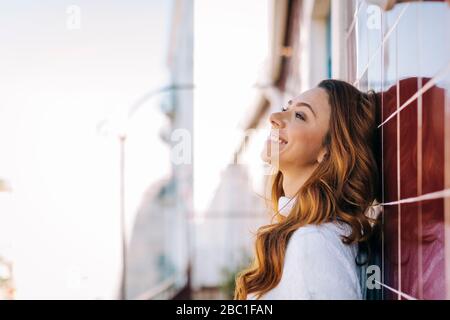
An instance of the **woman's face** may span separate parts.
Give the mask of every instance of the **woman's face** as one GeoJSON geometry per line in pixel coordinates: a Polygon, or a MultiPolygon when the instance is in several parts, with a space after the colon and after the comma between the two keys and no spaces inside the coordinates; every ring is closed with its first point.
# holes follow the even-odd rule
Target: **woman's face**
{"type": "Polygon", "coordinates": [[[321,88],[314,88],[301,94],[288,102],[280,112],[271,113],[270,120],[272,126],[271,133],[266,142],[265,147],[261,155],[264,161],[278,165],[280,170],[292,168],[301,168],[316,164],[321,161],[327,150],[322,145],[323,140],[329,128],[329,124],[331,109],[328,100],[327,92],[321,88]]]}

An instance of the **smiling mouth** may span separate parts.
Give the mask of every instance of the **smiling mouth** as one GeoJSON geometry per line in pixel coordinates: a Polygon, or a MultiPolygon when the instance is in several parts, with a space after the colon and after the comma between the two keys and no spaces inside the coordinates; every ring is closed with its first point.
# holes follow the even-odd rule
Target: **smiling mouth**
{"type": "Polygon", "coordinates": [[[281,144],[282,145],[286,145],[288,143],[285,139],[275,135],[271,134],[269,138],[270,140],[270,141],[281,144]]]}

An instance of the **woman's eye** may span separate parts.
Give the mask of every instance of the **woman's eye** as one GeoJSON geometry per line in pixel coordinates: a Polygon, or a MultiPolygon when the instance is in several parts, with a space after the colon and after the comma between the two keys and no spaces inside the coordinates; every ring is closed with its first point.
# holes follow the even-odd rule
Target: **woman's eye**
{"type": "Polygon", "coordinates": [[[305,120],[305,118],[302,114],[297,112],[296,114],[296,118],[301,118],[299,119],[305,120]]]}

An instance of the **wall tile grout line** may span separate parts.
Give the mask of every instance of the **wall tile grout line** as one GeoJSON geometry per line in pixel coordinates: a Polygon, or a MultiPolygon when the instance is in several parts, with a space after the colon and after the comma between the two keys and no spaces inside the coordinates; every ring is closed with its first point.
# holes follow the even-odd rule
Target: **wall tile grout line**
{"type": "MultiPolygon", "coordinates": [[[[444,180],[445,188],[450,188],[450,98],[448,94],[446,94],[444,102],[444,119],[445,123],[444,130],[444,180]]],[[[446,282],[446,298],[450,299],[450,242],[450,198],[446,198],[444,202],[444,224],[445,228],[444,233],[444,246],[445,250],[444,253],[445,273],[444,277],[446,282]]],[[[448,80],[450,82],[450,74],[448,80]]]]}
{"type": "Polygon", "coordinates": [[[358,16],[358,14],[362,5],[363,1],[359,1],[359,2],[356,7],[355,11],[353,14],[352,22],[351,23],[346,32],[345,39],[347,39],[349,38],[351,33],[355,27],[358,16]]]}
{"type": "Polygon", "coordinates": [[[450,197],[450,188],[446,189],[421,195],[416,197],[405,198],[397,201],[388,202],[386,203],[382,203],[374,205],[374,207],[379,206],[384,206],[401,204],[406,203],[412,203],[422,201],[437,199],[450,197]]]}
{"type": "Polygon", "coordinates": [[[436,84],[438,81],[447,76],[447,73],[450,73],[450,60],[447,65],[432,78],[419,90],[404,103],[403,104],[400,108],[395,111],[385,120],[377,127],[379,128],[382,126],[391,119],[402,110],[418,98],[418,96],[423,94],[436,84]]]}
{"type": "MultiPolygon", "coordinates": [[[[395,76],[394,81],[396,93],[394,111],[390,114],[386,104],[386,97],[381,94],[382,121],[376,128],[381,128],[381,172],[382,176],[381,197],[381,203],[376,203],[371,206],[381,210],[381,222],[384,228],[389,212],[385,211],[385,206],[392,205],[397,205],[397,212],[392,212],[394,221],[393,258],[400,263],[392,265],[392,271],[385,270],[385,256],[386,234],[382,231],[381,240],[381,266],[382,270],[381,279],[377,279],[382,288],[383,299],[390,298],[401,300],[405,299],[412,300],[424,299],[424,254],[422,240],[424,231],[422,227],[424,223],[422,201],[437,199],[444,199],[447,204],[445,211],[446,235],[446,243],[450,242],[450,178],[449,165],[445,166],[446,184],[442,190],[426,193],[423,182],[427,180],[427,173],[423,171],[424,153],[424,129],[425,93],[436,86],[442,86],[442,82],[450,73],[450,59],[439,65],[439,69],[428,77],[429,81],[425,83],[424,78],[424,51],[422,47],[424,39],[421,35],[421,12],[410,4],[406,4],[393,16],[381,11],[381,32],[376,41],[367,43],[368,54],[357,52],[360,57],[359,66],[350,72],[349,79],[357,89],[371,87],[371,68],[378,66],[379,57],[381,53],[381,93],[390,88],[386,83],[385,54],[386,46],[392,42],[394,53],[392,65],[395,76]],[[413,35],[417,52],[415,71],[417,86],[413,91],[411,96],[403,98],[402,78],[399,72],[399,65],[403,56],[399,54],[400,42],[397,38],[403,30],[403,23],[407,18],[416,21],[409,30],[417,31],[413,35]],[[416,140],[416,153],[413,157],[418,166],[413,171],[417,174],[414,186],[416,192],[408,195],[404,193],[407,181],[403,166],[402,157],[406,151],[403,147],[407,136],[402,136],[404,124],[407,118],[401,116],[401,111],[412,104],[417,103],[414,117],[416,132],[412,138],[416,140]],[[397,196],[394,201],[386,202],[385,174],[384,165],[386,140],[384,125],[389,122],[394,125],[391,120],[395,117],[396,121],[393,134],[396,135],[396,144],[393,150],[396,155],[396,159],[393,165],[398,168],[394,178],[397,182],[396,192],[397,196]],[[402,264],[402,256],[407,248],[403,236],[408,233],[408,228],[405,224],[410,216],[413,224],[417,230],[417,234],[412,241],[412,245],[417,250],[415,258],[408,267],[402,264]],[[410,288],[409,267],[418,272],[414,276],[415,282],[414,286],[410,288]],[[404,204],[417,202],[417,210],[408,210],[404,204]],[[390,25],[386,21],[388,16],[392,18],[390,25]],[[410,292],[414,297],[404,292],[410,292]]],[[[352,17],[348,16],[347,23],[351,23],[345,34],[347,41],[356,38],[356,47],[365,47],[367,39],[361,38],[361,33],[364,29],[364,4],[359,0],[352,17]]],[[[446,161],[450,158],[450,128],[445,124],[446,161]]],[[[445,277],[447,297],[450,297],[450,272],[445,277]]],[[[445,257],[447,268],[450,263],[450,253],[446,249],[445,257]]],[[[450,118],[450,105],[446,104],[446,119],[450,118]]],[[[434,114],[435,110],[431,108],[430,113],[434,114]]]]}
{"type": "MultiPolygon", "coordinates": [[[[419,94],[417,105],[417,195],[419,196],[423,194],[422,185],[422,166],[423,162],[422,160],[423,144],[422,146],[423,138],[423,104],[422,106],[423,96],[419,94]]],[[[423,299],[423,269],[422,240],[423,236],[422,215],[422,203],[419,201],[417,209],[418,236],[417,237],[418,259],[418,295],[419,299],[423,299]]],[[[421,18],[419,10],[416,10],[417,31],[418,63],[418,74],[417,87],[420,91],[423,85],[422,77],[420,77],[421,71],[421,49],[422,51],[420,34],[421,28],[421,18]]]]}
{"type": "MultiPolygon", "coordinates": [[[[397,207],[397,218],[398,216],[397,225],[397,241],[398,266],[397,270],[398,274],[398,287],[401,292],[402,287],[401,284],[402,284],[401,263],[401,217],[401,207],[399,204],[397,207]]],[[[397,200],[401,199],[401,189],[400,160],[400,115],[399,113],[396,119],[396,125],[397,143],[396,147],[397,155],[397,200]]],[[[396,110],[398,110],[400,103],[400,88],[398,75],[397,73],[396,102],[396,110]]],[[[398,67],[398,41],[396,41],[396,62],[395,62],[398,67]]],[[[398,33],[396,28],[397,38],[398,40],[398,33]]],[[[400,300],[400,295],[398,295],[398,300],[400,300]]]]}
{"type": "Polygon", "coordinates": [[[357,77],[358,79],[356,80],[353,85],[356,85],[361,79],[368,70],[370,66],[370,65],[375,58],[378,53],[383,47],[385,43],[393,32],[398,24],[399,21],[410,4],[408,3],[403,9],[400,13],[396,21],[391,27],[383,38],[380,44],[376,49],[369,59],[368,62],[364,68],[364,69],[359,78],[358,78],[358,74],[357,77]]]}
{"type": "MultiPolygon", "coordinates": [[[[347,41],[347,49],[352,44],[355,55],[351,70],[347,67],[347,81],[360,90],[376,87],[380,95],[381,119],[377,125],[381,139],[380,162],[381,185],[378,190],[381,203],[372,203],[371,207],[381,214],[381,244],[379,262],[382,274],[375,281],[382,299],[405,300],[421,300],[431,298],[437,294],[441,297],[450,299],[450,99],[449,93],[450,69],[450,59],[442,50],[448,51],[443,36],[449,33],[440,29],[439,35],[427,35],[428,31],[434,33],[432,26],[435,18],[426,11],[420,11],[423,6],[405,2],[389,11],[381,10],[381,18],[372,1],[351,0],[348,6],[345,22],[344,37],[347,41]],[[432,209],[442,211],[440,203],[444,202],[444,252],[437,253],[427,246],[428,225],[425,210],[430,202],[439,202],[439,207],[432,209]],[[444,150],[437,150],[444,153],[444,171],[444,184],[430,190],[427,186],[435,180],[426,169],[429,147],[428,139],[442,139],[442,125],[444,130],[444,150]],[[372,17],[381,26],[370,32],[371,27],[368,23],[371,8],[377,15],[372,17]],[[440,114],[441,94],[435,95],[435,87],[444,90],[444,120],[440,114]],[[446,270],[437,274],[427,266],[437,263],[446,270]],[[439,289],[429,287],[435,280],[440,282],[439,289]],[[410,166],[405,163],[407,154],[412,155],[410,166]],[[397,170],[395,176],[388,182],[391,170],[397,170]],[[412,124],[411,130],[416,130],[412,136],[406,132],[412,124]],[[391,183],[397,183],[396,189],[390,190],[391,183]],[[444,46],[438,52],[434,52],[436,46],[444,46]],[[427,126],[433,128],[429,138],[427,126]],[[439,254],[439,262],[435,262],[436,254],[439,254]],[[401,117],[401,113],[407,107],[414,108],[406,110],[401,117]],[[385,93],[395,94],[390,102],[391,96],[385,93]],[[411,238],[403,239],[410,234],[411,238]],[[441,265],[443,257],[445,265],[441,265]]],[[[439,18],[447,30],[446,12],[439,18]]],[[[434,234],[438,231],[429,229],[434,234]]],[[[442,220],[438,221],[440,228],[442,220]]]]}
{"type": "MultiPolygon", "coordinates": [[[[382,127],[381,132],[381,190],[381,202],[385,202],[384,195],[384,191],[385,193],[384,186],[384,127],[382,127]]],[[[385,276],[384,272],[385,268],[384,264],[385,262],[385,256],[384,247],[385,245],[384,232],[381,232],[381,277],[383,284],[385,281],[385,276]]],[[[382,47],[381,64],[381,87],[382,93],[384,90],[384,76],[385,78],[384,69],[385,58],[384,51],[384,44],[382,44],[383,48],[382,47]]],[[[381,211],[382,217],[381,215],[382,222],[381,222],[383,231],[385,222],[384,220],[385,216],[384,210],[381,211]]],[[[381,100],[381,106],[382,110],[381,113],[383,118],[384,106],[384,95],[382,95],[381,100]]],[[[385,15],[382,14],[382,29],[384,24],[385,15]]],[[[385,207],[380,207],[383,209],[385,207]]],[[[384,300],[384,293],[383,298],[384,300]]]]}
{"type": "MultiPolygon", "coordinates": [[[[423,118],[422,109],[422,94],[418,98],[417,123],[417,189],[417,195],[419,196],[423,194],[422,187],[422,183],[423,179],[422,172],[422,163],[423,165],[422,156],[423,149],[422,138],[423,137],[422,130],[423,130],[422,125],[423,118]]],[[[422,227],[422,203],[423,202],[419,201],[417,211],[418,235],[417,239],[418,251],[418,295],[421,300],[423,297],[423,273],[422,266],[423,262],[422,249],[422,236],[423,232],[422,227]]],[[[421,88],[422,84],[422,79],[420,76],[418,79],[418,88],[421,88]]]]}
{"type": "Polygon", "coordinates": [[[396,28],[401,18],[409,7],[410,6],[410,2],[409,4],[408,2],[399,14],[396,20],[389,29],[384,36],[383,41],[384,44],[396,28]]]}
{"type": "Polygon", "coordinates": [[[408,300],[418,300],[418,299],[407,294],[399,290],[397,290],[383,283],[376,280],[373,281],[375,282],[387,289],[395,293],[400,297],[402,297],[408,300]]]}

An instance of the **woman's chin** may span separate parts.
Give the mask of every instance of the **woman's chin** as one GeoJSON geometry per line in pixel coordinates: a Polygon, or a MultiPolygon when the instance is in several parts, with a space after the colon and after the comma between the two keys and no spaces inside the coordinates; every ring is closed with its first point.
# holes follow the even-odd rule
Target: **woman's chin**
{"type": "Polygon", "coordinates": [[[260,157],[262,161],[273,166],[279,167],[279,164],[282,159],[281,158],[282,154],[285,150],[286,146],[284,145],[273,144],[270,140],[267,140],[261,152],[260,157]],[[272,150],[273,152],[275,154],[272,154],[272,150]]]}

